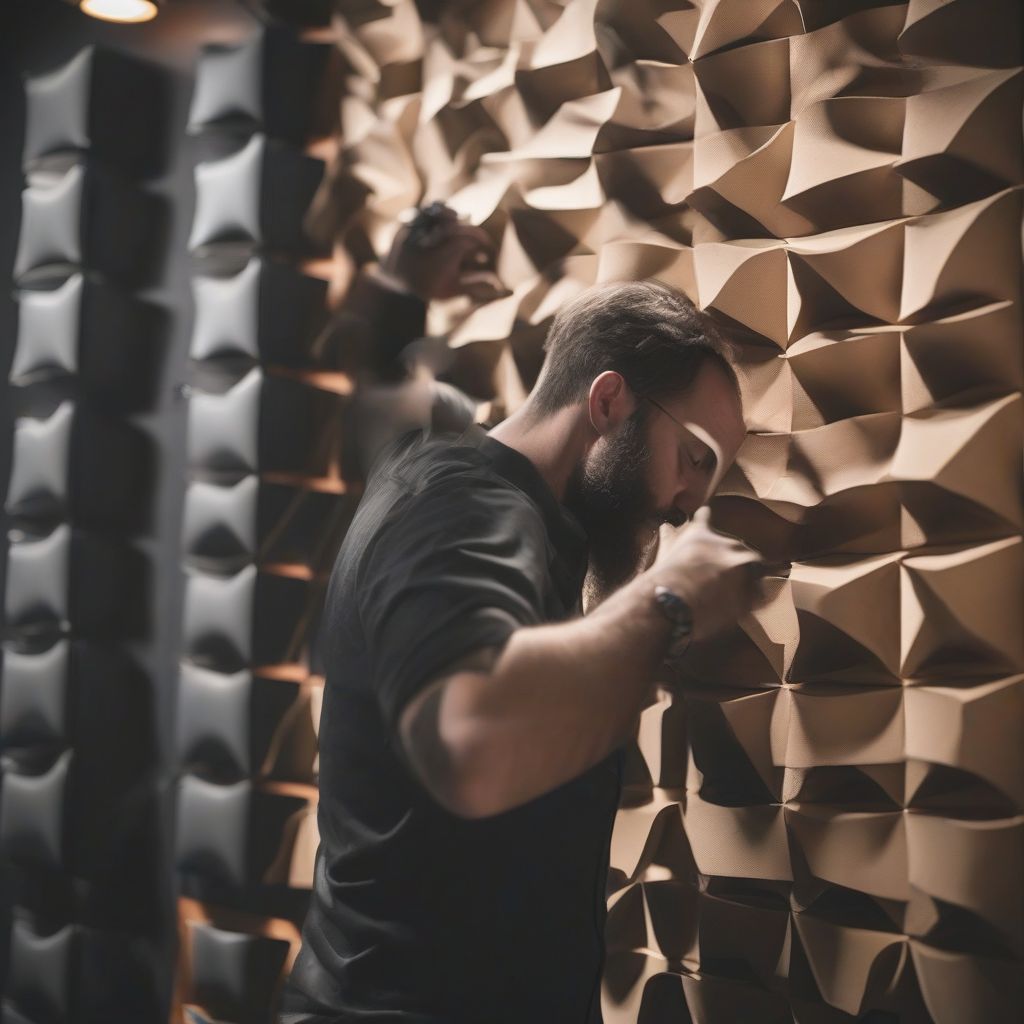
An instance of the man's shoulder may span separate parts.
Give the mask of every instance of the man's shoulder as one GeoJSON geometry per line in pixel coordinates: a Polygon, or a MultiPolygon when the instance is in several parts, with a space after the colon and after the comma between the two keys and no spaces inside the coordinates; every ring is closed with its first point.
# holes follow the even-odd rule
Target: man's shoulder
{"type": "Polygon", "coordinates": [[[544,518],[533,500],[495,467],[489,454],[478,445],[484,432],[477,426],[475,434],[432,434],[412,432],[402,438],[377,462],[365,496],[372,503],[381,495],[388,510],[378,518],[379,534],[394,537],[396,533],[426,542],[428,537],[453,534],[487,536],[492,539],[517,533],[522,541],[548,547],[544,518]]]}
{"type": "Polygon", "coordinates": [[[455,469],[481,467],[487,468],[487,462],[478,448],[478,439],[482,434],[481,428],[475,426],[461,433],[438,432],[417,428],[403,434],[384,450],[372,470],[371,477],[381,474],[394,475],[398,474],[415,475],[449,467],[455,469]]]}
{"type": "Polygon", "coordinates": [[[369,476],[358,509],[341,546],[335,563],[336,589],[344,582],[350,590],[383,566],[410,564],[431,552],[437,552],[453,544],[511,544],[513,540],[539,551],[548,546],[542,518],[526,496],[494,470],[487,456],[461,434],[432,434],[414,429],[398,438],[381,453],[369,476]]]}
{"type": "Polygon", "coordinates": [[[369,486],[374,486],[380,480],[400,481],[409,497],[422,495],[426,497],[457,496],[468,502],[483,501],[496,490],[506,491],[526,501],[526,497],[515,484],[500,473],[494,465],[492,459],[479,444],[486,435],[478,425],[460,433],[437,433],[415,430],[403,435],[382,454],[371,475],[369,486]]]}

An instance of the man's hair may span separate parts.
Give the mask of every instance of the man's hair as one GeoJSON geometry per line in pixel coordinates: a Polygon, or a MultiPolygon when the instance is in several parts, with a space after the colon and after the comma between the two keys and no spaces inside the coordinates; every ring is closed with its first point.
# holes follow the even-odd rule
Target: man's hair
{"type": "Polygon", "coordinates": [[[618,372],[636,395],[655,399],[687,391],[705,361],[716,361],[740,393],[729,346],[706,315],[700,312],[684,295],[658,282],[613,283],[590,288],[557,312],[544,344],[546,361],[530,402],[538,418],[586,399],[593,380],[608,369],[618,372]]]}

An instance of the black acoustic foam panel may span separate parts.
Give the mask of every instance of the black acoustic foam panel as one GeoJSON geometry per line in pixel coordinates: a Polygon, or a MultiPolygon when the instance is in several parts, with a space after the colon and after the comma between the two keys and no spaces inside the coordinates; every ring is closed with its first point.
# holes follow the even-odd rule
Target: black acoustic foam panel
{"type": "Polygon", "coordinates": [[[249,781],[221,785],[186,774],[180,783],[175,843],[177,868],[184,872],[195,872],[235,887],[245,887],[259,884],[281,848],[288,820],[304,810],[307,805],[304,799],[257,790],[249,781]]]}
{"type": "Polygon", "coordinates": [[[312,569],[318,566],[354,512],[356,497],[311,491],[263,481],[251,474],[229,486],[193,480],[186,493],[182,534],[184,555],[191,565],[207,570],[229,571],[250,562],[298,564],[312,569]]]}
{"type": "Polygon", "coordinates": [[[327,45],[302,42],[289,30],[269,28],[238,45],[215,45],[206,47],[200,59],[189,119],[189,131],[197,132],[213,128],[237,130],[243,132],[262,131],[268,136],[301,145],[311,133],[317,95],[330,49],[327,45]]]}
{"type": "Polygon", "coordinates": [[[188,439],[189,462],[193,469],[223,476],[234,476],[256,472],[288,473],[316,477],[326,476],[338,449],[341,399],[336,395],[292,379],[266,375],[258,368],[254,368],[220,395],[198,392],[191,398],[188,439]]]}
{"type": "Polygon", "coordinates": [[[152,965],[145,963],[137,940],[129,936],[72,925],[53,931],[39,930],[27,921],[16,919],[12,928],[10,966],[5,997],[5,1022],[9,1008],[17,1016],[36,1024],[81,1024],[101,1021],[120,1022],[157,1020],[160,1013],[152,965]]]}
{"type": "Polygon", "coordinates": [[[286,145],[256,134],[240,151],[222,159],[200,163],[196,168],[196,207],[188,246],[196,255],[216,260],[218,247],[297,255],[313,250],[304,230],[302,220],[323,175],[324,166],[322,162],[286,145]]]}
{"type": "Polygon", "coordinates": [[[159,309],[114,286],[76,273],[53,291],[25,290],[19,295],[17,339],[10,374],[12,383],[22,386],[74,376],[83,393],[101,399],[108,408],[134,410],[148,400],[157,371],[163,323],[159,309]]]}
{"type": "MultiPolygon", "coordinates": [[[[93,693],[84,692],[84,683],[97,681],[81,671],[75,673],[74,694],[64,694],[66,722],[48,722],[49,727],[59,726],[72,737],[75,745],[53,756],[51,746],[5,747],[0,794],[0,857],[66,888],[73,878],[98,882],[111,905],[93,908],[101,918],[117,917],[121,886],[129,883],[127,876],[111,877],[119,864],[133,867],[150,855],[145,847],[132,844],[143,837],[144,815],[140,814],[138,784],[152,758],[153,741],[152,712],[146,703],[131,696],[119,707],[115,701],[126,689],[100,680],[93,693]],[[132,717],[131,710],[143,703],[139,721],[132,717]],[[109,721],[102,722],[104,712],[108,712],[109,721]]],[[[6,734],[4,740],[24,738],[26,717],[9,724],[23,728],[22,736],[6,734]]],[[[30,700],[24,692],[18,696],[23,711],[30,700]]],[[[54,719],[60,709],[48,708],[54,719]]],[[[53,705],[61,697],[49,694],[53,705]]],[[[40,732],[36,721],[32,732],[40,732]]]]}
{"type": "Polygon", "coordinates": [[[58,282],[80,267],[92,270],[130,287],[142,286],[150,280],[159,248],[153,243],[161,228],[161,206],[157,199],[101,165],[79,163],[54,180],[49,176],[31,183],[23,193],[21,230],[13,274],[22,285],[58,282]]]}
{"type": "Polygon", "coordinates": [[[5,596],[5,609],[8,628],[15,633],[30,636],[69,630],[86,638],[122,639],[140,635],[146,624],[146,589],[147,563],[142,554],[131,546],[61,524],[45,537],[15,535],[10,545],[5,596]]]}
{"type": "Polygon", "coordinates": [[[182,642],[186,655],[200,663],[228,670],[238,669],[246,665],[271,665],[300,660],[319,589],[306,580],[265,573],[251,565],[232,576],[223,577],[194,572],[187,573],[182,642]]]}
{"type": "Polygon", "coordinates": [[[289,951],[289,944],[285,941],[266,937],[235,933],[197,922],[190,925],[192,985],[189,1001],[197,1003],[216,1018],[244,1024],[263,1024],[276,994],[281,972],[289,951]]]}
{"type": "Polygon", "coordinates": [[[13,518],[68,519],[80,527],[132,532],[144,526],[147,516],[152,480],[152,450],[148,437],[129,423],[69,401],[62,403],[45,419],[21,418],[15,424],[12,467],[5,511],[13,518]]]}
{"type": "Polygon", "coordinates": [[[74,745],[78,754],[137,772],[151,757],[152,701],[144,673],[119,648],[63,638],[44,651],[8,649],[3,650],[3,686],[0,690],[0,749],[17,757],[22,750],[38,751],[74,745]]]}
{"type": "Polygon", "coordinates": [[[92,158],[118,167],[133,176],[146,176],[158,168],[163,132],[163,82],[157,68],[125,53],[89,45],[61,67],[45,75],[30,77],[26,82],[27,109],[26,140],[22,158],[27,167],[62,154],[88,153],[92,158]]]}
{"type": "Polygon", "coordinates": [[[189,355],[196,360],[217,359],[243,359],[297,367],[313,367],[322,361],[316,350],[316,339],[326,320],[326,282],[305,275],[287,264],[253,258],[239,274],[226,278],[200,276],[193,279],[195,315],[189,355]]]}
{"type": "Polygon", "coordinates": [[[21,861],[57,869],[67,866],[69,858],[69,823],[71,799],[69,778],[73,757],[72,751],[66,750],[47,768],[41,772],[24,771],[9,763],[5,767],[0,785],[0,854],[6,861],[21,861]]]}
{"type": "Polygon", "coordinates": [[[300,688],[292,682],[270,678],[245,670],[232,673],[223,673],[184,663],[180,674],[177,732],[177,761],[186,768],[232,780],[263,775],[288,776],[297,781],[309,781],[316,753],[316,742],[307,700],[302,700],[300,688]],[[282,763],[278,752],[284,743],[291,747],[286,763],[282,763]]]}
{"type": "Polygon", "coordinates": [[[334,10],[333,0],[256,0],[260,7],[271,18],[282,23],[298,26],[323,27],[329,24],[334,10]]]}

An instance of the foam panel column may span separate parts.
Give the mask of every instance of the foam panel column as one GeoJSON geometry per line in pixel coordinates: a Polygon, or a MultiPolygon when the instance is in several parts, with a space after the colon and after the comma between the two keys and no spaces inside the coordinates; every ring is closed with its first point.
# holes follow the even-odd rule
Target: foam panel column
{"type": "Polygon", "coordinates": [[[304,216],[325,168],[310,152],[331,48],[306,41],[289,28],[269,28],[238,44],[207,46],[200,57],[188,129],[217,155],[196,165],[196,209],[188,245],[193,253],[195,314],[190,346],[192,372],[182,553],[186,577],[175,750],[181,770],[175,829],[175,862],[180,882],[180,1000],[197,1017],[247,1024],[271,1021],[284,968],[293,958],[311,884],[310,855],[315,846],[316,678],[310,674],[310,651],[328,569],[355,502],[338,471],[345,383],[333,370],[318,340],[327,316],[327,286],[311,261],[323,254],[305,235],[304,216]]]}
{"type": "Polygon", "coordinates": [[[91,46],[49,74],[29,79],[21,228],[14,268],[20,315],[11,374],[16,413],[5,513],[11,527],[4,597],[6,626],[0,694],[0,858],[16,899],[3,1001],[3,1017],[38,1024],[50,1021],[151,1021],[160,1015],[158,985],[148,949],[158,918],[155,836],[155,746],[152,683],[130,651],[149,631],[150,568],[138,542],[149,532],[154,456],[151,438],[131,415],[148,407],[161,313],[133,292],[149,283],[160,254],[161,208],[143,180],[159,170],[163,83],[157,68],[110,50],[91,46]]]}

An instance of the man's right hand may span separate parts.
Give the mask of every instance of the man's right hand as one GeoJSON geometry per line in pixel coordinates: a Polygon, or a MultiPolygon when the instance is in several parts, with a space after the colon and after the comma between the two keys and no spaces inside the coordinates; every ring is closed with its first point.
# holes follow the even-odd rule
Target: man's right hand
{"type": "Polygon", "coordinates": [[[710,525],[710,510],[705,506],[697,511],[690,523],[674,531],[664,527],[656,560],[644,575],[652,585],[661,584],[670,588],[688,603],[693,614],[693,639],[704,640],[726,630],[750,610],[758,595],[760,581],[766,570],[765,562],[758,553],[738,540],[716,532],[710,525]]]}
{"type": "Polygon", "coordinates": [[[411,764],[435,799],[462,817],[485,817],[511,809],[574,778],[622,744],[633,733],[665,655],[666,623],[654,605],[654,585],[668,585],[693,607],[695,635],[704,639],[728,628],[751,607],[765,565],[759,555],[738,541],[713,531],[706,507],[673,537],[665,537],[654,565],[609,596],[593,613],[560,622],[515,629],[500,653],[488,652],[481,663],[459,663],[411,700],[400,716],[400,734],[411,764]]]}

